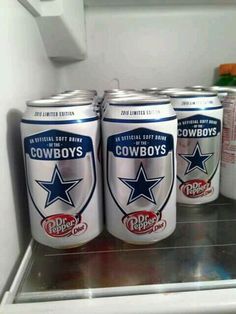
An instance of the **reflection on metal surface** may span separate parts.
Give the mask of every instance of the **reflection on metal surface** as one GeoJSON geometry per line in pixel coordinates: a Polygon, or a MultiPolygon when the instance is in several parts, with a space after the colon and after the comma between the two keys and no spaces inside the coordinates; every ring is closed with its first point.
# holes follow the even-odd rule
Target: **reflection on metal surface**
{"type": "Polygon", "coordinates": [[[67,250],[58,250],[39,245],[35,246],[34,252],[16,298],[15,302],[28,302],[51,300],[99,297],[104,296],[166,292],[236,287],[236,264],[233,262],[236,258],[236,203],[226,198],[221,198],[213,203],[199,206],[178,205],[178,221],[175,233],[167,239],[153,245],[139,246],[124,243],[105,232],[100,236],[86,245],[79,248],[67,250]]]}

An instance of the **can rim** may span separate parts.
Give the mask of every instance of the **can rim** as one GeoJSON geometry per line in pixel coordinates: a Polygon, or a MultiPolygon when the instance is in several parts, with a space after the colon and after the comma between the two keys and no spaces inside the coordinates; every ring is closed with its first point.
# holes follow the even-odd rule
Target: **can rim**
{"type": "Polygon", "coordinates": [[[184,88],[191,90],[191,89],[195,90],[196,89],[200,89],[204,91],[208,88],[207,87],[202,85],[195,85],[191,86],[187,86],[184,88]]]}
{"type": "Polygon", "coordinates": [[[138,90],[136,89],[129,88],[131,89],[112,89],[104,90],[104,92],[105,94],[114,93],[112,92],[116,93],[123,92],[123,93],[128,92],[138,92],[138,90]]]}
{"type": "Polygon", "coordinates": [[[155,91],[156,92],[160,91],[160,88],[156,87],[152,87],[148,88],[143,88],[142,91],[146,92],[151,91],[155,91]]]}
{"type": "Polygon", "coordinates": [[[96,90],[88,89],[76,89],[74,90],[68,90],[58,93],[61,94],[76,93],[85,93],[90,94],[92,93],[96,95],[97,93],[97,91],[96,90]]]}
{"type": "Polygon", "coordinates": [[[198,91],[181,91],[177,92],[174,92],[169,94],[170,98],[189,98],[212,97],[217,97],[217,93],[216,92],[198,91]]]}
{"type": "Polygon", "coordinates": [[[221,93],[226,92],[231,92],[235,93],[234,92],[236,93],[236,87],[224,86],[210,86],[208,89],[211,91],[212,90],[216,92],[220,92],[218,93],[223,92],[221,93]]]}
{"type": "Polygon", "coordinates": [[[110,100],[109,105],[118,106],[132,106],[137,105],[135,106],[149,105],[158,104],[156,105],[165,104],[170,104],[170,98],[166,96],[160,97],[145,97],[144,95],[144,98],[137,97],[132,99],[130,98],[112,99],[110,100]]]}
{"type": "Polygon", "coordinates": [[[92,104],[91,100],[81,100],[81,99],[76,101],[66,100],[50,99],[51,98],[47,99],[31,100],[30,100],[26,102],[27,107],[55,107],[74,106],[80,106],[92,104]]]}

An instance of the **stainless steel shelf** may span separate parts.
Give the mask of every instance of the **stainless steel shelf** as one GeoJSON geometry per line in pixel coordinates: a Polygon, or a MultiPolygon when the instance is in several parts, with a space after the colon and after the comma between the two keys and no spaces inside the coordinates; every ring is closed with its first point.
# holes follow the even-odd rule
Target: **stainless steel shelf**
{"type": "Polygon", "coordinates": [[[32,254],[18,289],[14,302],[19,303],[39,302],[46,301],[113,296],[118,296],[155,293],[229,288],[236,287],[236,224],[236,202],[222,197],[216,201],[207,205],[195,206],[178,205],[177,228],[173,235],[166,239],[154,245],[146,246],[137,246],[124,243],[105,232],[89,243],[79,248],[67,250],[56,250],[34,243],[32,254]]]}

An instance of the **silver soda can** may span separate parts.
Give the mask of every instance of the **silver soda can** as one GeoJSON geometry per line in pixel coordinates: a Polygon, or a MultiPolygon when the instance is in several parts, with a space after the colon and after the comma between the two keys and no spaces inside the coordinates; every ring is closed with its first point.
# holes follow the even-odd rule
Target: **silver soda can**
{"type": "Polygon", "coordinates": [[[178,134],[177,157],[177,201],[181,203],[190,204],[197,204],[206,203],[214,200],[218,197],[219,193],[220,158],[221,154],[221,141],[222,117],[223,111],[221,103],[215,93],[205,92],[189,92],[177,93],[171,95],[172,104],[177,114],[178,120],[178,134]]]}
{"type": "Polygon", "coordinates": [[[176,116],[168,98],[151,98],[143,99],[117,99],[110,102],[109,109],[104,114],[102,122],[104,157],[104,174],[106,221],[108,231],[116,237],[126,242],[136,244],[150,244],[165,238],[175,230],[176,222],[176,156],[177,124],[176,116]]]}
{"type": "Polygon", "coordinates": [[[228,96],[225,97],[222,104],[224,109],[223,124],[222,149],[221,175],[220,190],[221,194],[232,199],[236,199],[236,89],[233,91],[229,92],[228,96]]]}
{"type": "Polygon", "coordinates": [[[34,239],[43,244],[55,248],[69,248],[79,246],[91,240],[101,232],[103,227],[101,181],[100,164],[98,160],[98,154],[100,139],[100,133],[99,120],[90,101],[81,100],[73,103],[57,102],[51,99],[27,102],[27,109],[23,117],[21,125],[22,140],[24,152],[25,170],[27,182],[28,198],[32,234],[34,239]]]}

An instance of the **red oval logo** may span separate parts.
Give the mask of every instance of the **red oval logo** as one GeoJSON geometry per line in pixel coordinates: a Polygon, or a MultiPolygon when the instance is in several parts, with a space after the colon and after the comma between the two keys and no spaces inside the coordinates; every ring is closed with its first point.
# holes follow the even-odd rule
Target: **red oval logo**
{"type": "Polygon", "coordinates": [[[187,181],[180,186],[180,189],[186,197],[193,198],[195,198],[207,195],[211,193],[212,192],[211,183],[201,179],[195,179],[187,181]]]}
{"type": "Polygon", "coordinates": [[[76,224],[77,220],[74,216],[66,214],[55,214],[57,215],[52,215],[47,217],[47,218],[42,221],[42,225],[47,234],[53,237],[63,237],[68,235],[71,234],[72,230],[76,224]]]}
{"type": "Polygon", "coordinates": [[[153,230],[154,225],[155,225],[160,215],[161,214],[157,215],[156,213],[148,211],[139,211],[131,213],[124,217],[123,222],[129,231],[136,234],[140,234],[151,233],[153,230]]]}

